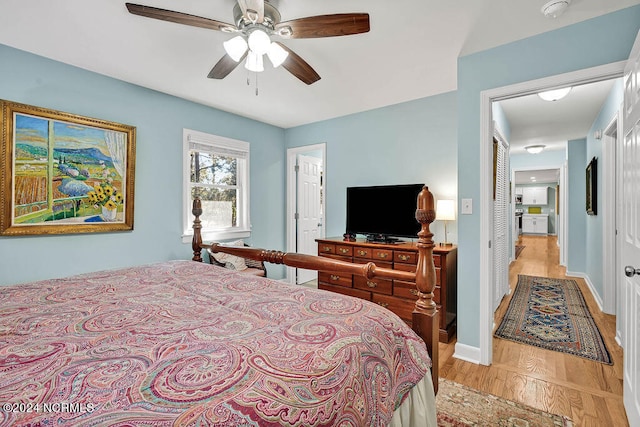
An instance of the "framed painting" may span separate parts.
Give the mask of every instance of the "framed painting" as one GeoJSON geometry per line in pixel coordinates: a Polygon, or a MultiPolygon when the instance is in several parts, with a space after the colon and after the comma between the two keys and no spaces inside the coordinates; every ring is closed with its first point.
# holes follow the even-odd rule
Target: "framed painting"
{"type": "Polygon", "coordinates": [[[588,215],[597,215],[597,158],[593,157],[586,169],[586,211],[588,215]]]}
{"type": "Polygon", "coordinates": [[[30,235],[83,233],[133,230],[135,153],[136,128],[131,126],[8,101],[0,100],[0,224],[0,235],[30,235]]]}

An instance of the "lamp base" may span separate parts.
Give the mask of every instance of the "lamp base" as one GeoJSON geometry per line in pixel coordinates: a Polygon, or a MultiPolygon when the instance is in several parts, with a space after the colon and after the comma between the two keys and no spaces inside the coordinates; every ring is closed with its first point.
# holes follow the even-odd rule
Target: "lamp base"
{"type": "Polygon", "coordinates": [[[453,246],[453,243],[449,242],[442,242],[441,241],[440,246],[453,246]]]}

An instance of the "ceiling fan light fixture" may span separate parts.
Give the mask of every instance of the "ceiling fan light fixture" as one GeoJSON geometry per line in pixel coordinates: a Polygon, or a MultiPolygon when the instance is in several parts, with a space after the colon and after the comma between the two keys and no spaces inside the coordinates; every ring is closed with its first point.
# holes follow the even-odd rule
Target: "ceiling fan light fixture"
{"type": "Polygon", "coordinates": [[[543,151],[545,147],[545,145],[529,145],[531,146],[526,146],[525,149],[528,153],[533,154],[537,154],[543,151]]]}
{"type": "Polygon", "coordinates": [[[563,88],[546,91],[540,92],[537,94],[540,98],[546,101],[555,101],[559,100],[563,98],[571,91],[572,87],[567,87],[563,88]]]}
{"type": "Polygon", "coordinates": [[[254,51],[250,50],[247,56],[245,63],[245,68],[250,71],[255,72],[260,72],[264,71],[263,60],[263,56],[255,53],[254,51]]]}
{"type": "Polygon", "coordinates": [[[259,29],[256,29],[249,34],[248,41],[248,45],[251,50],[252,51],[259,55],[265,54],[270,50],[271,41],[268,35],[263,31],[259,29]]]}
{"type": "Polygon", "coordinates": [[[275,69],[285,61],[289,54],[284,48],[278,44],[272,41],[268,52],[266,53],[275,69]]]}
{"type": "Polygon", "coordinates": [[[248,48],[247,42],[245,40],[242,36],[237,36],[233,38],[224,42],[223,45],[226,52],[235,62],[239,62],[248,48]]]}

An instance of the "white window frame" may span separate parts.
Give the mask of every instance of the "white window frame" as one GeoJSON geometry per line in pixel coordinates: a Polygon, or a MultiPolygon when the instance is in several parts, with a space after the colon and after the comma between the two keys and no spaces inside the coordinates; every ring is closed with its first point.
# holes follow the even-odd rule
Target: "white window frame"
{"type": "Polygon", "coordinates": [[[190,243],[193,236],[193,222],[191,194],[190,161],[191,143],[196,143],[202,146],[210,146],[212,152],[231,150],[246,153],[246,159],[238,162],[237,173],[238,199],[237,197],[238,226],[224,229],[201,229],[203,241],[214,241],[250,237],[251,226],[250,219],[250,191],[249,187],[250,177],[249,173],[250,143],[184,128],[183,133],[183,232],[182,239],[183,243],[190,243]]]}

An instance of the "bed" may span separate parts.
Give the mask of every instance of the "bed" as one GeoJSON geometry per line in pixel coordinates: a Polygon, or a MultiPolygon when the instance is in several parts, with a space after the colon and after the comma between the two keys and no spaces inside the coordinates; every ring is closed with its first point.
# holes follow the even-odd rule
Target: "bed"
{"type": "MultiPolygon", "coordinates": [[[[433,220],[433,200],[426,187],[419,198],[418,218],[423,224],[420,239],[423,245],[416,278],[419,291],[412,331],[400,318],[376,304],[346,296],[285,284],[265,278],[250,276],[205,263],[183,260],[99,272],[0,288],[0,425],[15,426],[57,425],[162,426],[178,425],[217,426],[420,426],[435,426],[434,382],[437,390],[437,334],[433,317],[438,315],[431,301],[435,273],[430,254],[433,245],[427,225],[433,220]]],[[[194,261],[201,261],[202,248],[238,253],[253,259],[326,269],[355,271],[372,276],[400,273],[377,268],[373,265],[323,264],[327,261],[295,254],[203,244],[200,237],[198,204],[194,202],[194,261]]]]}

